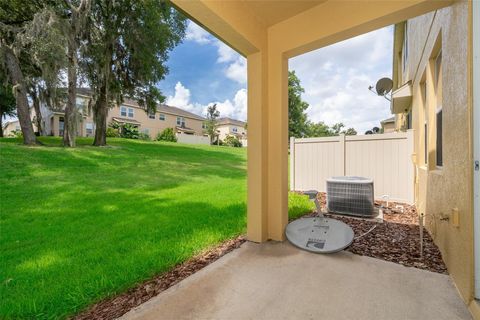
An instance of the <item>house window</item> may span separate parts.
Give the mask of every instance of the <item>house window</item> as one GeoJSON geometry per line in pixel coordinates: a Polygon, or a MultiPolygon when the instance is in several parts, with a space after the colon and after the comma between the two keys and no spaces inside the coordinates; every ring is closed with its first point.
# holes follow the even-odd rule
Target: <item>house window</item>
{"type": "Polygon", "coordinates": [[[233,127],[232,130],[232,132],[237,133],[238,129],[235,127],[233,127]]]}
{"type": "Polygon", "coordinates": [[[86,123],[86,135],[89,136],[93,135],[93,123],[86,123]]]}
{"type": "Polygon", "coordinates": [[[206,123],[202,122],[202,129],[207,129],[207,127],[206,123]]]}
{"type": "Polygon", "coordinates": [[[155,119],[155,113],[149,113],[148,117],[151,119],[155,119]]]}
{"type": "Polygon", "coordinates": [[[428,148],[427,150],[428,144],[428,128],[427,121],[428,117],[427,112],[427,86],[425,81],[420,84],[420,88],[422,97],[423,111],[423,118],[424,124],[423,128],[424,140],[424,164],[428,165],[428,148]]]}
{"type": "Polygon", "coordinates": [[[436,164],[439,168],[443,166],[443,154],[442,133],[442,110],[441,108],[437,110],[436,119],[436,164]]]}
{"type": "Polygon", "coordinates": [[[407,114],[407,120],[406,118],[407,124],[406,123],[407,129],[412,129],[412,110],[410,110],[407,114]]]}
{"type": "Polygon", "coordinates": [[[440,52],[435,59],[435,77],[436,109],[436,163],[437,168],[443,166],[443,129],[442,130],[443,124],[442,95],[442,53],[440,52]]]}
{"type": "Polygon", "coordinates": [[[159,120],[165,121],[166,117],[165,114],[161,114],[163,113],[159,114],[159,120]]]}
{"type": "Polygon", "coordinates": [[[83,98],[81,98],[77,97],[76,100],[76,108],[79,110],[83,111],[85,106],[85,103],[83,98]]]}
{"type": "Polygon", "coordinates": [[[150,133],[149,128],[145,128],[144,130],[143,128],[143,133],[149,135],[150,133]]]}
{"type": "Polygon", "coordinates": [[[132,108],[128,108],[128,117],[133,118],[134,116],[134,109],[132,108]]]}
{"type": "Polygon", "coordinates": [[[405,71],[408,60],[408,22],[409,21],[405,22],[404,35],[404,39],[402,51],[403,53],[403,71],[405,71]]]}
{"type": "Polygon", "coordinates": [[[177,126],[184,127],[185,127],[185,121],[184,117],[177,117],[176,124],[177,122],[177,126]]]}
{"type": "Polygon", "coordinates": [[[428,163],[428,126],[426,121],[424,124],[424,162],[426,166],[428,163]]]}
{"type": "Polygon", "coordinates": [[[127,115],[127,108],[125,106],[121,106],[120,109],[120,114],[121,116],[126,117],[127,115]]]}

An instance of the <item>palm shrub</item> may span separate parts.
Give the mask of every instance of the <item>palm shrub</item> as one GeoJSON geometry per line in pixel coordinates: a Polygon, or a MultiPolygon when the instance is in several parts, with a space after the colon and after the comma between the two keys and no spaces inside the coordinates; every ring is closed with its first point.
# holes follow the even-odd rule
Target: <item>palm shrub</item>
{"type": "Polygon", "coordinates": [[[173,128],[167,128],[162,131],[162,132],[158,134],[156,140],[158,141],[162,141],[177,142],[177,138],[174,132],[173,128]]]}

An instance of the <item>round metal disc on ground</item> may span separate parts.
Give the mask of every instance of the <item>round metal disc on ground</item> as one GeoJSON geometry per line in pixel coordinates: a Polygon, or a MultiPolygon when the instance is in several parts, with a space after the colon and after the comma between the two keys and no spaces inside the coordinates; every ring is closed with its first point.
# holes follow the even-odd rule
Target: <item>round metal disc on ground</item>
{"type": "Polygon", "coordinates": [[[288,224],[286,228],[286,237],[292,244],[302,249],[318,253],[331,253],[340,251],[349,246],[352,242],[354,237],[354,233],[351,227],[344,223],[338,220],[324,217],[314,217],[310,218],[300,218],[288,224]]]}

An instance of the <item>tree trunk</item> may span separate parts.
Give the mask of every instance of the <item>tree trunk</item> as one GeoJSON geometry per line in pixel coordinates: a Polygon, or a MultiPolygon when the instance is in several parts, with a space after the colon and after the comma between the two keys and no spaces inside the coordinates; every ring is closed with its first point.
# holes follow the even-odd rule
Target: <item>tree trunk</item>
{"type": "Polygon", "coordinates": [[[75,42],[75,35],[70,34],[70,37],[68,47],[68,98],[65,110],[65,118],[64,129],[63,142],[65,147],[75,147],[76,143],[75,139],[76,133],[76,103],[77,67],[78,62],[77,59],[77,52],[75,42]]]}
{"type": "Polygon", "coordinates": [[[36,117],[35,117],[37,129],[39,135],[43,135],[44,133],[42,122],[42,117],[40,109],[40,102],[39,97],[36,86],[34,86],[30,92],[30,94],[32,101],[33,106],[35,111],[36,117]]]}
{"type": "Polygon", "coordinates": [[[101,88],[101,92],[99,98],[96,102],[94,106],[95,133],[95,136],[93,146],[106,146],[106,135],[107,125],[106,120],[109,107],[108,104],[108,97],[107,97],[105,85],[101,88]]]}
{"type": "Polygon", "coordinates": [[[99,97],[94,106],[95,134],[93,146],[106,146],[106,135],[107,125],[106,120],[109,108],[109,100],[110,98],[108,85],[110,80],[110,74],[112,60],[113,46],[113,41],[108,41],[109,45],[106,46],[105,57],[107,58],[104,67],[102,78],[102,83],[99,91],[99,97]]]}
{"type": "Polygon", "coordinates": [[[0,113],[0,137],[4,137],[3,130],[3,115],[4,114],[0,113]]]}
{"type": "Polygon", "coordinates": [[[16,99],[17,109],[17,114],[23,136],[23,141],[25,145],[35,145],[37,142],[32,123],[30,116],[29,108],[28,104],[27,91],[25,86],[23,74],[20,68],[19,62],[12,49],[5,45],[4,46],[5,62],[6,68],[11,80],[13,86],[16,99]]]}

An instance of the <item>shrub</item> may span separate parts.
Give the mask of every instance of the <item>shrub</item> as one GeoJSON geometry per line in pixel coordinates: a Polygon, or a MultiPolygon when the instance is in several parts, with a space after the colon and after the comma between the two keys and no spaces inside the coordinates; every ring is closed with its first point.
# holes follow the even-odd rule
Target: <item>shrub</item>
{"type": "MultiPolygon", "coordinates": [[[[107,130],[107,134],[106,132],[107,137],[118,137],[130,139],[139,139],[140,135],[139,131],[137,127],[131,124],[120,124],[116,122],[111,122],[108,127],[107,130]]],[[[146,136],[141,138],[146,139],[146,136]]]]}
{"type": "Polygon", "coordinates": [[[174,132],[173,128],[167,128],[158,134],[156,140],[158,141],[162,141],[177,142],[177,138],[174,132]]]}
{"type": "Polygon", "coordinates": [[[130,124],[125,124],[121,125],[120,135],[122,138],[133,139],[139,139],[139,132],[138,127],[134,126],[130,124]]]}
{"type": "Polygon", "coordinates": [[[12,130],[8,136],[11,137],[19,138],[23,138],[23,134],[21,130],[13,130],[13,132],[12,130]]]}
{"type": "Polygon", "coordinates": [[[232,135],[228,135],[224,140],[224,144],[228,146],[235,147],[242,147],[242,143],[240,142],[238,138],[232,135]]]}
{"type": "Polygon", "coordinates": [[[223,146],[225,145],[224,141],[220,140],[217,136],[217,138],[212,144],[212,145],[219,146],[223,146]]]}
{"type": "Polygon", "coordinates": [[[113,138],[118,137],[120,137],[120,133],[119,133],[118,129],[112,128],[113,127],[108,127],[106,132],[106,136],[109,137],[113,138]]]}
{"type": "Polygon", "coordinates": [[[138,139],[147,141],[151,140],[150,135],[146,133],[142,132],[140,132],[138,136],[138,139]]]}

